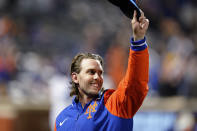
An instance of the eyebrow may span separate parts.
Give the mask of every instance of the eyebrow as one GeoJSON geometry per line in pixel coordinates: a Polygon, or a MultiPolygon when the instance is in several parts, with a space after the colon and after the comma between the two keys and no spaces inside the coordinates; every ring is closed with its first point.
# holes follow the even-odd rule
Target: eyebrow
{"type": "Polygon", "coordinates": [[[103,70],[99,70],[91,68],[90,68],[86,70],[88,71],[87,72],[91,70],[94,70],[95,72],[95,70],[100,72],[103,73],[105,71],[103,70]]]}

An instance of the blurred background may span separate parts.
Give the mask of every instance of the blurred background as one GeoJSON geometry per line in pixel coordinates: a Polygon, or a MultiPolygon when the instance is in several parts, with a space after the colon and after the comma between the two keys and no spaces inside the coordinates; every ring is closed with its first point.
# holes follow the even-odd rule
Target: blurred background
{"type": "MultiPolygon", "coordinates": [[[[122,14],[118,8],[112,5],[106,0],[49,0],[0,0],[0,131],[48,131],[53,129],[55,118],[60,111],[70,103],[72,98],[69,97],[69,65],[73,57],[80,52],[85,52],[98,53],[105,59],[104,88],[114,88],[118,83],[124,74],[127,64],[130,39],[132,35],[130,20],[122,14]]],[[[138,4],[150,21],[150,26],[146,37],[149,45],[150,59],[150,78],[149,83],[150,91],[143,105],[138,113],[134,116],[134,131],[197,131],[197,13],[197,0],[139,0],[138,4]]]]}

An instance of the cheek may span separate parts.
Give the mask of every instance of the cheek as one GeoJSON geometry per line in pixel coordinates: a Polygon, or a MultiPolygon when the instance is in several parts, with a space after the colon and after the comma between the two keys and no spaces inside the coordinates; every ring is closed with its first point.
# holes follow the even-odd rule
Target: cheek
{"type": "Polygon", "coordinates": [[[94,79],[92,77],[88,76],[84,76],[80,78],[80,82],[83,84],[89,83],[94,79]]]}
{"type": "Polygon", "coordinates": [[[103,78],[102,76],[100,81],[101,81],[102,84],[103,82],[103,78]]]}

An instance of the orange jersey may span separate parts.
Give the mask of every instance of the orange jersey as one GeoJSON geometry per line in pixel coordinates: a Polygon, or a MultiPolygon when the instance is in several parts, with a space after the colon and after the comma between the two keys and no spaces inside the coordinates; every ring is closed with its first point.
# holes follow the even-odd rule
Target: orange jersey
{"type": "Polygon", "coordinates": [[[140,51],[136,51],[130,50],[129,60],[128,61],[128,68],[125,76],[119,84],[117,90],[108,90],[104,95],[104,100],[105,106],[108,110],[110,112],[114,115],[123,118],[132,118],[137,111],[141,105],[148,91],[148,81],[149,61],[149,57],[147,48],[144,50],[140,51]]]}

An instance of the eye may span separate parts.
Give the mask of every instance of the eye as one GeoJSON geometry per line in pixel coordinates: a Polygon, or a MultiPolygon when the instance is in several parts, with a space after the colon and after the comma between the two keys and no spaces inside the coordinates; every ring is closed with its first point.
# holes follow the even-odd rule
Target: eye
{"type": "Polygon", "coordinates": [[[103,75],[103,71],[99,71],[99,74],[100,76],[103,75]]]}
{"type": "Polygon", "coordinates": [[[87,72],[92,75],[95,74],[95,70],[92,70],[92,69],[87,72]]]}

